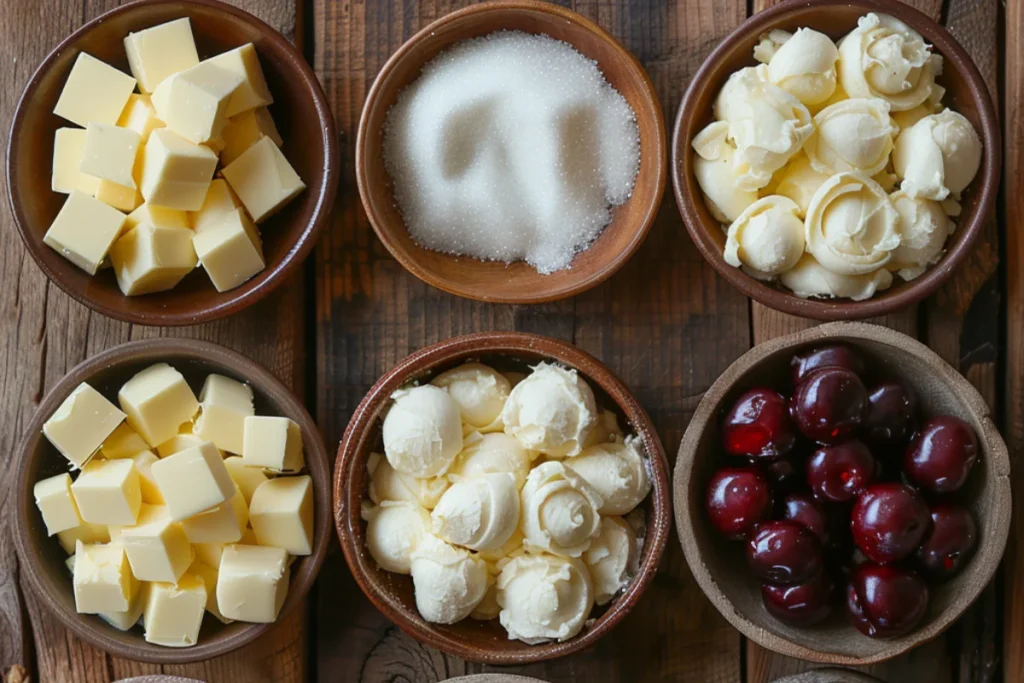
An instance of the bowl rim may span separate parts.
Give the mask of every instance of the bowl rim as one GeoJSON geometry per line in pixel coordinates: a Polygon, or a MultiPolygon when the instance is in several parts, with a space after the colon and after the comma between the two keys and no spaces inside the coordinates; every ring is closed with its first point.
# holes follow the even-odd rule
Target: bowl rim
{"type": "Polygon", "coordinates": [[[670,465],[653,423],[641,404],[616,375],[595,357],[567,342],[535,334],[512,331],[489,331],[453,337],[422,348],[403,359],[377,381],[356,408],[339,445],[335,463],[334,486],[335,525],[349,569],[361,590],[375,607],[403,631],[418,641],[447,653],[474,662],[499,665],[514,665],[545,661],[580,651],[590,646],[618,624],[634,606],[657,574],[671,529],[670,465]],[[374,593],[360,561],[361,552],[353,528],[362,523],[356,497],[361,500],[364,492],[352,492],[350,484],[354,469],[365,461],[358,457],[366,434],[373,428],[381,409],[395,390],[421,375],[432,366],[453,362],[472,354],[513,356],[518,353],[533,353],[574,368],[587,380],[611,396],[616,391],[622,398],[621,402],[612,397],[618,408],[628,415],[635,431],[643,440],[651,465],[651,514],[647,520],[647,534],[643,552],[647,555],[628,587],[591,626],[569,640],[525,646],[521,650],[489,651],[420,624],[388,600],[374,593]]]}
{"type": "Polygon", "coordinates": [[[1002,165],[1002,141],[999,122],[992,95],[972,58],[946,28],[910,5],[882,0],[785,0],[770,8],[749,17],[725,37],[710,53],[692,79],[682,99],[675,122],[670,150],[672,183],[678,209],[691,238],[706,261],[733,286],[755,301],[778,311],[824,321],[860,319],[884,315],[911,305],[934,293],[951,275],[971,251],[985,225],[992,218],[999,190],[1002,165]],[[978,190],[978,207],[972,220],[965,224],[958,221],[956,231],[966,233],[963,238],[921,276],[900,286],[900,290],[884,298],[876,297],[857,302],[845,298],[806,299],[759,281],[725,262],[722,250],[713,240],[697,206],[703,199],[689,194],[683,179],[690,140],[681,139],[700,113],[694,109],[699,87],[708,80],[722,57],[740,43],[764,31],[769,24],[797,10],[831,6],[855,7],[864,11],[888,14],[906,23],[925,37],[946,60],[952,60],[962,68],[969,91],[977,104],[984,153],[981,168],[972,183],[978,190]]]}
{"type": "MultiPolygon", "coordinates": [[[[18,462],[14,482],[15,512],[10,521],[22,572],[46,609],[78,637],[109,654],[137,661],[161,664],[198,662],[226,654],[242,647],[273,629],[301,604],[313,585],[324,561],[331,536],[330,467],[326,448],[317,426],[299,398],[280,380],[260,364],[237,352],[212,342],[186,338],[160,337],[122,343],[89,358],[75,366],[45,395],[25,428],[15,451],[18,462]],[[251,623],[230,638],[184,648],[172,648],[149,643],[136,633],[138,642],[129,645],[110,638],[105,632],[108,627],[85,615],[60,609],[52,597],[53,583],[44,578],[44,560],[34,548],[34,538],[29,519],[30,509],[35,507],[32,492],[33,482],[29,481],[29,465],[33,460],[31,444],[40,439],[44,422],[76,386],[100,370],[113,367],[125,361],[158,361],[168,354],[184,356],[202,363],[213,361],[238,373],[258,392],[275,396],[303,432],[306,462],[318,461],[325,477],[318,482],[309,466],[306,472],[313,481],[315,510],[313,552],[298,559],[303,563],[301,572],[292,575],[287,598],[276,620],[270,623],[251,623]]],[[[50,536],[39,542],[56,542],[50,536]]]]}
{"type": "MultiPolygon", "coordinates": [[[[638,59],[613,36],[595,22],[572,10],[541,0],[490,0],[451,12],[435,20],[411,36],[388,59],[377,75],[366,97],[360,116],[355,145],[355,161],[356,181],[364,211],[377,236],[391,254],[406,270],[425,283],[456,296],[491,303],[520,304],[546,303],[570,297],[592,288],[614,275],[640,247],[646,238],[662,204],[668,176],[668,150],[667,129],[662,105],[649,74],[638,59]],[[494,296],[483,294],[471,287],[452,286],[429,268],[423,267],[414,253],[408,251],[391,234],[394,229],[408,231],[403,221],[392,229],[371,199],[370,182],[366,169],[366,159],[378,151],[367,149],[371,109],[392,72],[422,40],[449,23],[496,10],[515,10],[545,14],[579,26],[595,35],[625,59],[642,92],[654,105],[651,111],[655,134],[648,150],[641,148],[641,153],[656,157],[656,193],[637,225],[629,244],[600,269],[563,287],[534,294],[523,294],[510,285],[506,293],[494,296]]],[[[391,195],[390,182],[385,188],[391,195]]]]}
{"type": "Polygon", "coordinates": [[[678,453],[673,479],[673,499],[677,532],[689,567],[700,588],[727,621],[749,639],[777,653],[819,663],[854,666],[878,663],[904,653],[940,635],[973,603],[995,575],[1008,540],[1012,500],[1009,477],[1010,463],[1007,447],[991,417],[991,410],[975,387],[936,353],[916,339],[886,327],[859,322],[838,321],[825,324],[768,341],[753,347],[731,364],[706,392],[685,431],[678,453]],[[695,527],[698,522],[689,513],[691,501],[690,490],[695,454],[705,428],[715,427],[715,408],[741,378],[768,357],[780,351],[817,342],[832,342],[844,339],[872,342],[896,348],[922,358],[945,384],[949,386],[976,416],[981,426],[978,436],[990,452],[988,463],[996,483],[998,500],[984,537],[993,539],[987,553],[978,552],[974,559],[983,561],[981,576],[965,590],[966,599],[960,605],[953,605],[931,623],[900,638],[875,641],[883,646],[873,655],[859,657],[809,648],[757,626],[738,611],[720,588],[703,561],[701,551],[695,540],[695,527]]]}
{"type": "Polygon", "coordinates": [[[186,326],[217,320],[236,313],[265,298],[282,283],[304,261],[316,244],[318,235],[329,221],[337,191],[340,160],[339,144],[333,115],[318,79],[300,51],[278,31],[256,16],[219,0],[137,0],[104,12],[80,26],[51,49],[33,72],[17,101],[5,153],[6,194],[18,233],[26,249],[45,276],[71,298],[95,311],[113,319],[134,324],[157,326],[186,326]],[[98,301],[88,293],[71,287],[45,261],[42,250],[49,248],[36,238],[17,196],[18,183],[13,169],[19,162],[18,153],[10,141],[15,139],[27,114],[27,104],[38,89],[40,82],[63,52],[72,48],[83,36],[110,19],[146,6],[172,4],[180,7],[184,14],[197,7],[224,13],[224,20],[244,23],[254,27],[287,56],[296,76],[306,85],[316,109],[324,143],[324,181],[318,188],[306,188],[317,193],[312,216],[280,263],[270,270],[259,285],[213,305],[207,304],[185,312],[148,311],[133,312],[98,301]]]}

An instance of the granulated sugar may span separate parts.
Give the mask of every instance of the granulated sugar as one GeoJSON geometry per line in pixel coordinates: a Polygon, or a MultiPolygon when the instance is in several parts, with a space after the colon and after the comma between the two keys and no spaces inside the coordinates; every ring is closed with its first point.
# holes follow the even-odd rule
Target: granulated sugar
{"type": "Polygon", "coordinates": [[[521,32],[502,31],[456,44],[426,64],[419,78],[401,92],[385,123],[384,151],[386,166],[393,182],[395,198],[411,237],[425,248],[487,260],[526,261],[544,274],[570,267],[573,256],[587,247],[611,220],[610,207],[624,203],[630,196],[639,164],[639,135],[634,113],[624,98],[607,83],[596,64],[562,41],[521,32]]]}

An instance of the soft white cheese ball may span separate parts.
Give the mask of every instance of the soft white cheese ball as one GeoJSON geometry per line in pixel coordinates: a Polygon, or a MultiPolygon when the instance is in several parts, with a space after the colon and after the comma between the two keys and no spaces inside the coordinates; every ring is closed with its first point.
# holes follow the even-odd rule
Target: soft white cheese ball
{"type": "Polygon", "coordinates": [[[472,619],[480,621],[488,621],[496,618],[500,615],[501,608],[497,600],[497,575],[489,572],[487,589],[482,600],[469,615],[472,619]]]}
{"type": "Polygon", "coordinates": [[[902,180],[901,189],[910,196],[942,201],[951,194],[957,197],[974,178],[980,166],[982,154],[982,144],[971,123],[959,113],[947,109],[938,114],[926,116],[898,136],[893,155],[893,162],[896,173],[902,180]]]}
{"type": "Polygon", "coordinates": [[[694,169],[695,177],[704,197],[705,202],[715,219],[726,224],[730,223],[740,215],[742,211],[757,199],[757,191],[740,189],[737,184],[737,172],[735,162],[735,148],[727,140],[729,125],[726,121],[715,121],[697,134],[692,142],[696,155],[694,159],[694,169]]]}
{"type": "Polygon", "coordinates": [[[955,224],[950,220],[941,204],[932,200],[911,197],[901,190],[891,195],[891,199],[900,217],[901,244],[893,253],[893,257],[888,267],[899,274],[902,279],[909,281],[923,274],[929,265],[935,264],[942,255],[947,238],[952,234],[955,224]]]}
{"type": "Polygon", "coordinates": [[[505,402],[511,390],[511,384],[505,376],[490,367],[477,363],[467,363],[442,373],[433,379],[430,383],[446,390],[459,406],[463,422],[481,431],[500,431],[501,425],[498,419],[505,402]]]}
{"type": "Polygon", "coordinates": [[[633,436],[622,442],[596,445],[586,450],[579,456],[567,460],[563,463],[581,477],[601,495],[602,502],[597,511],[602,515],[623,515],[634,509],[650,493],[651,483],[642,449],[642,442],[638,437],[633,436]]]}
{"type": "Polygon", "coordinates": [[[554,640],[563,641],[579,634],[588,618],[594,604],[593,587],[589,571],[582,561],[543,553],[539,554],[523,553],[505,562],[497,579],[497,600],[501,608],[499,619],[510,638],[533,644],[554,640]]]}
{"type": "Polygon", "coordinates": [[[804,252],[804,225],[798,214],[799,206],[787,197],[772,195],[758,200],[744,211],[728,228],[724,257],[726,262],[736,267],[744,266],[753,270],[763,277],[776,275],[792,267],[804,252]]]}
{"type": "Polygon", "coordinates": [[[638,570],[640,549],[637,537],[631,526],[621,517],[603,517],[600,532],[583,557],[591,575],[594,587],[596,605],[603,605],[610,601],[630,580],[638,570]]]}
{"type": "Polygon", "coordinates": [[[533,368],[533,372],[513,388],[502,412],[501,418],[506,433],[514,437],[527,449],[541,452],[553,458],[578,455],[594,426],[597,416],[597,407],[591,387],[573,370],[547,363],[541,363],[533,368]]]}
{"type": "Polygon", "coordinates": [[[869,299],[877,293],[890,287],[893,280],[892,274],[884,268],[861,275],[846,275],[836,273],[822,266],[809,254],[805,254],[792,269],[780,275],[780,282],[798,296],[804,298],[820,297],[827,298],[849,298],[855,301],[869,299]]]}
{"type": "Polygon", "coordinates": [[[589,437],[584,444],[584,449],[600,443],[606,443],[623,439],[624,435],[618,423],[618,419],[616,414],[606,409],[601,411],[594,428],[591,432],[589,437]]]}
{"type": "Polygon", "coordinates": [[[414,595],[418,611],[425,620],[432,623],[452,624],[468,616],[484,598],[488,583],[488,574],[485,562],[464,549],[454,547],[434,536],[426,535],[412,555],[411,571],[414,587],[414,595]]]}
{"type": "Polygon", "coordinates": [[[419,546],[425,536],[430,534],[431,521],[429,513],[417,503],[385,501],[378,506],[364,509],[363,516],[367,522],[366,537],[366,544],[371,556],[383,570],[402,574],[410,574],[411,555],[419,546]]]}
{"type": "Polygon", "coordinates": [[[529,472],[532,460],[539,454],[526,450],[517,439],[502,432],[483,434],[474,433],[466,437],[464,447],[448,470],[446,477],[451,481],[479,476],[490,473],[508,473],[513,476],[517,490],[521,489],[529,472]]]}
{"type": "Polygon", "coordinates": [[[385,501],[410,501],[418,503],[427,509],[433,509],[449,485],[449,481],[443,477],[435,477],[427,479],[419,479],[397,472],[382,454],[374,453],[369,456],[367,467],[370,478],[369,495],[372,501],[379,504],[385,501]]]}
{"type": "Polygon", "coordinates": [[[758,44],[753,48],[753,55],[756,60],[764,64],[768,64],[779,49],[784,44],[791,38],[793,34],[787,31],[779,29],[774,29],[760,36],[758,44]]]}
{"type": "Polygon", "coordinates": [[[475,550],[500,548],[512,535],[518,526],[520,512],[519,493],[513,476],[508,473],[492,473],[457,481],[446,491],[431,514],[433,533],[448,542],[475,550]]]}
{"type": "Polygon", "coordinates": [[[565,556],[578,557],[587,549],[600,528],[600,509],[604,503],[600,494],[581,476],[561,462],[549,461],[539,465],[532,470],[521,493],[521,517],[520,528],[524,535],[524,546],[565,556]]]}
{"type": "Polygon", "coordinates": [[[393,403],[384,420],[383,429],[383,439],[385,454],[392,467],[399,472],[418,478],[428,478],[444,474],[462,447],[463,436],[459,406],[447,392],[435,386],[423,385],[397,391],[392,395],[393,403]]]}
{"type": "Polygon", "coordinates": [[[903,111],[890,111],[890,118],[898,127],[900,131],[907,130],[924,117],[937,113],[930,105],[919,105],[911,109],[903,111]]]}
{"type": "Polygon", "coordinates": [[[806,154],[802,153],[793,158],[784,168],[779,171],[776,185],[774,189],[774,194],[789,198],[797,204],[800,216],[804,218],[811,199],[819,187],[829,178],[828,174],[820,173],[813,168],[806,154]]]}
{"type": "Polygon", "coordinates": [[[827,35],[808,28],[800,28],[775,50],[768,63],[768,80],[782,88],[808,106],[819,104],[827,100],[834,92],[837,81],[836,63],[838,59],[838,51],[835,45],[827,35]]]}
{"type": "Polygon", "coordinates": [[[513,533],[505,543],[498,548],[481,550],[476,554],[487,563],[489,571],[495,575],[498,573],[497,566],[499,562],[523,548],[524,537],[518,526],[513,533]]]}
{"type": "Polygon", "coordinates": [[[859,171],[870,177],[886,168],[894,144],[894,136],[899,132],[890,120],[888,103],[879,99],[858,98],[845,100],[829,106],[815,114],[815,131],[808,140],[804,149],[814,170],[825,175],[831,175],[846,171],[859,171]]]}

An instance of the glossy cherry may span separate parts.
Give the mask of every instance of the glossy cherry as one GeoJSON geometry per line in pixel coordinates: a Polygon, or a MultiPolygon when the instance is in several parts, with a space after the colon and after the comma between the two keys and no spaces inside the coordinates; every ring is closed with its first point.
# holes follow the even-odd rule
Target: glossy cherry
{"type": "Polygon", "coordinates": [[[903,445],[912,436],[917,407],[916,395],[906,386],[894,380],[876,385],[868,393],[869,403],[863,425],[864,436],[870,443],[880,446],[903,445]]]}
{"type": "Polygon", "coordinates": [[[788,453],[794,446],[796,439],[796,431],[789,415],[786,399],[774,390],[763,388],[753,388],[741,395],[726,414],[722,426],[723,445],[727,453],[738,456],[774,458],[788,453]]]}
{"type": "Polygon", "coordinates": [[[864,363],[860,355],[849,347],[840,345],[831,345],[813,349],[796,355],[791,359],[791,373],[794,386],[798,384],[804,377],[814,370],[826,367],[839,367],[850,371],[858,375],[863,375],[865,368],[864,363]]]}
{"type": "Polygon", "coordinates": [[[821,571],[823,564],[823,553],[820,539],[803,524],[786,519],[759,523],[748,539],[746,548],[748,564],[760,581],[780,585],[793,585],[807,582],[821,571]]]}
{"type": "Polygon", "coordinates": [[[806,461],[806,477],[813,494],[822,501],[831,502],[851,502],[874,480],[877,469],[875,458],[864,444],[857,440],[851,440],[841,444],[819,448],[806,461]]]}
{"type": "Polygon", "coordinates": [[[915,627],[927,611],[929,593],[925,582],[914,572],[900,567],[865,563],[852,570],[846,596],[848,613],[854,626],[864,634],[876,638],[891,638],[906,634],[915,627]]]}
{"type": "Polygon", "coordinates": [[[847,439],[861,426],[868,404],[867,392],[859,377],[849,370],[838,367],[818,368],[806,375],[796,387],[791,402],[791,414],[799,430],[810,439],[825,444],[835,444],[847,439]]]}
{"type": "Polygon", "coordinates": [[[801,626],[808,626],[819,622],[826,618],[832,611],[835,584],[827,572],[822,572],[805,583],[791,586],[781,586],[765,583],[761,586],[762,601],[767,611],[775,617],[788,623],[801,626]]]}
{"type": "Polygon", "coordinates": [[[787,520],[798,522],[814,532],[824,544],[828,543],[831,524],[827,514],[822,505],[809,494],[803,493],[794,493],[786,496],[782,503],[782,517],[787,520]]]}
{"type": "Polygon", "coordinates": [[[945,581],[958,573],[967,563],[973,555],[977,545],[977,527],[972,514],[964,507],[949,503],[941,503],[932,507],[931,513],[932,527],[915,554],[915,564],[922,575],[931,581],[945,581]]]}
{"type": "Polygon", "coordinates": [[[873,562],[882,563],[897,562],[911,555],[928,532],[931,522],[928,507],[918,492],[911,487],[897,483],[885,482],[871,485],[863,492],[854,505],[851,515],[851,529],[855,545],[873,562]]]}
{"type": "Polygon", "coordinates": [[[957,490],[963,485],[978,457],[978,444],[976,435],[972,427],[961,419],[951,416],[932,417],[925,421],[906,449],[903,460],[903,469],[909,479],[922,488],[935,493],[949,493],[957,490]]]}
{"type": "Polygon", "coordinates": [[[744,539],[757,523],[768,519],[771,513],[773,500],[769,484],[762,473],[756,468],[730,468],[721,468],[713,474],[707,488],[705,506],[709,520],[716,530],[728,537],[735,539],[744,539]]]}

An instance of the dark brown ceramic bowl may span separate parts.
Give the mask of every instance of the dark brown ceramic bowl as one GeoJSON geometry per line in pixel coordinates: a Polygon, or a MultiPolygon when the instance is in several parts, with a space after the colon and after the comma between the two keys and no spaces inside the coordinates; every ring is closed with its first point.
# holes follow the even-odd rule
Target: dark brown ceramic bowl
{"type": "Polygon", "coordinates": [[[237,622],[226,625],[208,615],[204,619],[197,646],[186,648],[168,648],[146,642],[139,627],[124,633],[108,625],[96,615],[77,614],[71,579],[64,563],[66,556],[55,537],[47,537],[45,525],[34,502],[33,487],[37,480],[68,471],[67,462],[42,435],[42,425],[80,382],[86,382],[115,402],[118,388],[137,372],[156,362],[168,362],[182,373],[197,395],[208,373],[222,374],[248,383],[254,391],[256,414],[286,416],[301,426],[307,470],[314,486],[314,534],[312,555],[297,558],[291,569],[291,583],[279,620],[299,606],[314,582],[324,558],[330,536],[330,473],[326,450],[316,425],[297,397],[266,369],[242,355],[212,343],[190,339],[158,338],[125,343],[107,350],[77,365],[46,395],[24,433],[17,452],[14,533],[23,573],[45,606],[53,612],[67,628],[86,641],[119,657],[162,664],[201,661],[233,651],[272,629],[274,625],[237,622]]]}
{"type": "Polygon", "coordinates": [[[320,84],[299,51],[274,29],[248,13],[216,0],[141,0],[111,10],[82,26],[57,46],[38,67],[21,96],[11,128],[7,160],[8,195],[21,239],[46,276],[73,298],[106,316],[132,323],[150,325],[190,325],[227,316],[257,302],[282,283],[313,249],[318,231],[328,222],[337,188],[339,149],[333,119],[320,84]],[[283,151],[308,188],[261,227],[266,269],[239,287],[219,294],[203,270],[198,268],[170,291],[133,297],[122,296],[111,269],[89,276],[42,242],[43,236],[67,197],[50,190],[54,132],[57,128],[74,125],[51,113],[77,55],[83,50],[129,74],[123,39],[127,33],[188,16],[201,59],[250,42],[254,44],[275,103],[269,107],[284,141],[283,151]]]}
{"type": "Polygon", "coordinates": [[[394,257],[412,274],[431,285],[456,295],[481,301],[524,304],[556,300],[582,292],[608,278],[625,263],[643,241],[661,203],[667,176],[665,124],[658,96],[644,68],[619,42],[597,25],[571,10],[536,0],[503,0],[470,6],[442,17],[413,36],[387,61],[372,86],[362,112],[356,143],[356,175],[363,206],[378,236],[394,257]],[[612,211],[612,221],[593,244],[574,258],[570,268],[544,276],[524,262],[487,262],[424,249],[412,241],[394,201],[382,154],[384,119],[401,90],[417,78],[423,65],[453,43],[501,30],[515,30],[547,35],[566,42],[597,63],[609,83],[624,96],[634,110],[640,134],[641,162],[630,200],[612,211]]]}
{"type": "Polygon", "coordinates": [[[985,82],[968,54],[942,26],[907,4],[886,0],[787,0],[748,19],[717,45],[694,77],[682,100],[675,126],[672,144],[671,172],[677,204],[693,241],[709,263],[736,288],[760,303],[786,313],[823,320],[845,320],[879,316],[912,304],[933,293],[965,258],[993,211],[999,188],[1002,143],[997,115],[985,82]],[[939,83],[947,89],[943,104],[966,116],[980,135],[984,150],[981,168],[964,195],[955,233],[947,242],[946,251],[940,261],[915,280],[903,282],[897,277],[892,287],[861,303],[846,299],[802,299],[785,288],[756,280],[723,260],[725,232],[707,208],[693,172],[693,151],[690,143],[696,134],[712,121],[712,103],[731,72],[756,63],[751,52],[762,34],[773,29],[813,28],[837,39],[856,27],[857,19],[868,12],[887,13],[901,20],[920,33],[945,61],[939,83]]]}
{"type": "Polygon", "coordinates": [[[376,383],[357,408],[347,428],[338,451],[335,470],[335,522],[348,565],[363,592],[378,609],[409,635],[432,647],[472,661],[500,665],[516,665],[556,658],[585,648],[596,642],[629,612],[655,575],[668,537],[671,521],[667,459],[654,427],[646,412],[625,386],[601,362],[573,346],[551,338],[516,332],[484,332],[449,339],[422,349],[402,360],[376,383]],[[530,372],[528,367],[542,361],[552,361],[577,370],[593,389],[599,407],[615,411],[624,430],[640,436],[651,465],[652,491],[639,507],[645,511],[646,531],[639,571],[624,593],[591,614],[593,619],[578,636],[566,641],[532,645],[511,639],[496,620],[484,622],[466,619],[452,625],[429,624],[421,617],[414,603],[412,578],[381,570],[365,548],[365,525],[360,516],[361,501],[368,499],[366,465],[370,452],[381,452],[381,420],[393,391],[413,381],[425,381],[445,370],[471,360],[482,362],[502,371],[530,372]]]}
{"type": "Polygon", "coordinates": [[[1011,508],[1008,452],[982,397],[967,380],[920,342],[890,329],[861,323],[840,322],[823,325],[756,346],[732,364],[705,394],[682,440],[674,474],[674,497],[676,525],[689,566],[700,587],[725,618],[750,639],[775,652],[812,661],[840,665],[864,665],[889,659],[938,636],[968,608],[995,574],[1007,541],[1011,508]],[[931,597],[928,612],[914,631],[896,639],[876,640],[863,635],[850,624],[843,608],[836,607],[835,613],[820,625],[804,628],[791,626],[768,615],[762,604],[759,584],[747,568],[742,544],[723,539],[709,524],[704,509],[705,488],[712,473],[724,463],[720,445],[719,420],[740,393],[754,386],[786,387],[790,381],[790,358],[798,351],[829,343],[844,343],[862,352],[872,375],[897,378],[915,390],[922,415],[952,414],[967,421],[976,431],[982,453],[965,486],[955,497],[972,511],[980,530],[977,552],[961,573],[943,585],[929,584],[931,597]]]}

